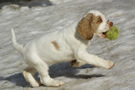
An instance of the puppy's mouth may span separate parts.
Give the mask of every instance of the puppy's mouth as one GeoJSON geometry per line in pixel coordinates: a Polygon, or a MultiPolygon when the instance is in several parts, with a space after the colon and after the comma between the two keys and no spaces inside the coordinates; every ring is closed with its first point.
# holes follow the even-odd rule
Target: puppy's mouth
{"type": "Polygon", "coordinates": [[[102,36],[101,34],[102,38],[106,38],[106,36],[107,30],[106,32],[102,32],[102,36]]]}

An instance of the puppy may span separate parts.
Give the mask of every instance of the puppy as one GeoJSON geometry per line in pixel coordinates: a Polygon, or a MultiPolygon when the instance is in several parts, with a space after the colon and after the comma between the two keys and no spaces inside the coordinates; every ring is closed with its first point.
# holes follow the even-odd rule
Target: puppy
{"type": "Polygon", "coordinates": [[[39,73],[40,81],[43,85],[48,86],[60,86],[64,84],[64,82],[62,81],[52,79],[49,75],[48,70],[49,69],[48,67],[49,65],[58,63],[66,61],[71,61],[71,64],[74,66],[80,66],[86,64],[90,64],[101,67],[107,69],[113,68],[114,64],[112,61],[106,60],[103,59],[95,55],[89,54],[87,51],[88,46],[90,43],[90,41],[94,35],[94,34],[100,37],[100,38],[104,38],[106,37],[105,34],[113,25],[113,23],[106,19],[104,15],[100,12],[95,10],[91,10],[77,23],[76,23],[65,29],[61,31],[57,31],[47,34],[36,39],[24,45],[21,45],[16,42],[15,34],[13,29],[11,30],[12,34],[12,40],[13,46],[16,50],[20,52],[24,58],[25,62],[30,66],[24,70],[23,75],[27,82],[29,82],[32,87],[37,87],[40,85],[39,84],[35,79],[33,76],[35,73],[36,72],[38,72],[39,73]]]}

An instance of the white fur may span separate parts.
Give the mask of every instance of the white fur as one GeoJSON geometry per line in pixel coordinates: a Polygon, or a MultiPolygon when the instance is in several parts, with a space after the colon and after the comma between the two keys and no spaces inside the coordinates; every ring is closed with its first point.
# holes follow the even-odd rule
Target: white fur
{"type": "MultiPolygon", "coordinates": [[[[59,63],[59,62],[75,60],[75,59],[81,64],[79,65],[86,64],[90,64],[108,69],[110,69],[114,64],[113,62],[105,60],[95,55],[89,54],[86,49],[87,49],[89,41],[87,40],[83,40],[81,37],[80,39],[78,34],[76,34],[76,28],[77,24],[75,24],[67,28],[62,31],[56,31],[49,34],[47,34],[28,43],[24,46],[17,43],[15,37],[15,35],[13,29],[12,30],[12,39],[14,48],[16,48],[23,56],[25,61],[29,66],[29,68],[23,72],[25,79],[34,87],[38,87],[39,85],[39,83],[34,79],[32,75],[37,71],[39,74],[41,83],[47,86],[60,86],[64,84],[64,82],[52,79],[49,75],[48,72],[48,65],[53,64],[59,63]],[[55,41],[59,48],[57,50],[52,43],[54,41],[55,41]],[[33,69],[33,70],[30,69],[34,68],[33,69]]],[[[96,33],[95,34],[101,37],[102,37],[101,33],[106,31],[109,30],[109,26],[105,17],[101,12],[93,10],[87,13],[92,13],[97,16],[101,15],[100,16],[102,17],[103,21],[100,25],[96,33]]]]}

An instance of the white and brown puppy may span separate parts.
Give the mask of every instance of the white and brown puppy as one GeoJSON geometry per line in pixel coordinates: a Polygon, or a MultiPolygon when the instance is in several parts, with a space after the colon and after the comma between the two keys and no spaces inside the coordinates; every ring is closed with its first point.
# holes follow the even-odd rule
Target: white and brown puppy
{"type": "Polygon", "coordinates": [[[76,24],[64,29],[63,31],[56,31],[45,35],[30,42],[25,45],[21,45],[16,42],[15,34],[13,29],[11,30],[12,32],[12,40],[14,48],[21,53],[24,58],[25,62],[30,66],[28,68],[24,70],[23,74],[27,82],[29,82],[32,87],[37,87],[40,85],[39,84],[35,79],[33,76],[35,73],[35,72],[39,72],[40,82],[46,86],[60,86],[64,84],[64,82],[57,80],[52,79],[49,75],[48,72],[48,66],[52,64],[55,64],[60,62],[69,61],[73,61],[73,62],[70,63],[74,66],[80,66],[84,64],[90,64],[101,67],[107,69],[113,68],[114,64],[112,61],[106,60],[103,59],[95,55],[90,54],[87,52],[88,44],[90,44],[90,42],[89,42],[92,38],[94,34],[102,38],[105,38],[105,32],[109,30],[113,25],[113,23],[108,21],[105,17],[101,12],[95,10],[91,10],[76,24]],[[72,60],[77,60],[75,61],[72,60]]]}

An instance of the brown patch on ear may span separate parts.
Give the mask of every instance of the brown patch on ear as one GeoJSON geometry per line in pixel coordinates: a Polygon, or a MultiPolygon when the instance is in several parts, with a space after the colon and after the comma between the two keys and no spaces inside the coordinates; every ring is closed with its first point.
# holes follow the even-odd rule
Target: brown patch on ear
{"type": "Polygon", "coordinates": [[[57,41],[53,41],[51,42],[57,51],[58,49],[59,51],[59,47],[57,43],[55,42],[57,41]]]}
{"type": "Polygon", "coordinates": [[[91,13],[87,14],[87,16],[83,18],[82,19],[78,24],[77,29],[77,30],[82,37],[86,40],[88,40],[92,39],[92,38],[94,34],[94,30],[93,30],[91,25],[93,17],[93,15],[94,14],[91,13]]]}

